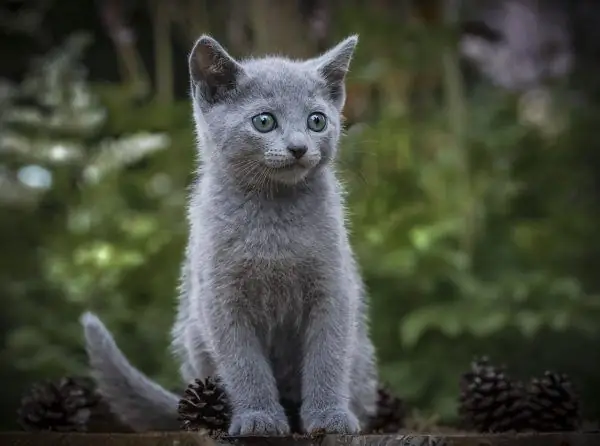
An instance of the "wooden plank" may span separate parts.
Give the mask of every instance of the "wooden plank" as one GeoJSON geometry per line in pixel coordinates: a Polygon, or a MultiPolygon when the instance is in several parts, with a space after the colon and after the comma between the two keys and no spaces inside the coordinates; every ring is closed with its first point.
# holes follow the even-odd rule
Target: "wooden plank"
{"type": "Polygon", "coordinates": [[[22,433],[12,433],[0,434],[0,446],[214,446],[218,443],[203,435],[186,433],[158,433],[136,434],[126,434],[64,433],[22,433]]]}
{"type": "Polygon", "coordinates": [[[594,433],[520,434],[508,434],[486,435],[477,434],[465,435],[377,435],[355,436],[326,436],[310,438],[300,436],[286,437],[248,437],[226,438],[215,440],[201,434],[181,432],[172,433],[123,434],[47,433],[0,433],[0,446],[596,446],[600,445],[600,434],[594,433]]]}

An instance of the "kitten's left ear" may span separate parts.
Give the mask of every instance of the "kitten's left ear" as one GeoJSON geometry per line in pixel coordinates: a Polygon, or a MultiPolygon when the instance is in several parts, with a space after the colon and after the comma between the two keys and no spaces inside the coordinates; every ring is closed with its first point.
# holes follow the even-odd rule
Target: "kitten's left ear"
{"type": "Polygon", "coordinates": [[[330,98],[334,103],[338,109],[342,110],[345,100],[345,92],[344,83],[355,48],[358,42],[358,36],[354,35],[345,39],[334,47],[315,59],[310,60],[310,64],[315,66],[320,75],[326,80],[329,91],[330,98]]]}
{"type": "Polygon", "coordinates": [[[219,101],[224,93],[235,89],[238,85],[240,79],[244,74],[243,67],[213,38],[207,35],[202,35],[195,44],[191,52],[188,60],[190,77],[191,81],[198,87],[201,97],[206,103],[211,104],[219,101]]]}

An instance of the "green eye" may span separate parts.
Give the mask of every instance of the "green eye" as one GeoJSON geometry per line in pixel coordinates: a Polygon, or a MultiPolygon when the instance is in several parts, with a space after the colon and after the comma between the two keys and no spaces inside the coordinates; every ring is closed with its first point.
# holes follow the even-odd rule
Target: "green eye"
{"type": "Polygon", "coordinates": [[[320,132],[324,131],[327,126],[327,119],[324,114],[319,112],[311,113],[308,118],[307,123],[309,129],[315,132],[320,132]]]}
{"type": "Polygon", "coordinates": [[[274,116],[270,113],[262,113],[253,117],[252,120],[253,125],[256,129],[258,131],[262,133],[267,133],[273,130],[277,127],[277,122],[274,116]]]}

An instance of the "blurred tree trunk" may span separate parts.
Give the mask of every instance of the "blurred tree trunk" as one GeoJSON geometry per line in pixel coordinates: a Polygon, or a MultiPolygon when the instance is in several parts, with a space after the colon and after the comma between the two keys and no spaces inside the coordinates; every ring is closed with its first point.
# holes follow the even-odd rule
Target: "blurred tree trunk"
{"type": "Polygon", "coordinates": [[[171,14],[172,8],[169,7],[168,0],[151,0],[149,3],[152,18],[154,43],[156,98],[160,103],[169,104],[173,102],[174,93],[172,44],[171,33],[171,14]]]}
{"type": "Polygon", "coordinates": [[[299,0],[299,7],[303,21],[310,38],[315,44],[317,51],[322,52],[326,50],[331,42],[329,43],[332,25],[332,15],[335,14],[336,0],[299,0]]]}
{"type": "Polygon", "coordinates": [[[227,38],[231,47],[232,51],[239,55],[251,53],[252,49],[253,34],[249,18],[249,11],[250,7],[249,2],[237,0],[228,0],[229,12],[227,19],[227,38]]]}
{"type": "Polygon", "coordinates": [[[206,33],[211,33],[211,29],[212,15],[206,0],[171,0],[171,8],[173,20],[178,34],[186,47],[190,47],[201,34],[206,33]]]}
{"type": "Polygon", "coordinates": [[[107,33],[111,39],[115,48],[117,55],[117,60],[123,81],[130,86],[133,96],[137,98],[145,97],[150,92],[150,84],[148,75],[142,59],[136,47],[136,33],[132,26],[130,26],[124,4],[117,0],[101,0],[97,3],[101,19],[107,33]]]}
{"type": "MultiPolygon", "coordinates": [[[[421,55],[418,60],[411,78],[410,93],[410,106],[411,114],[416,125],[420,123],[423,117],[426,116],[432,107],[436,107],[435,97],[432,93],[440,90],[442,83],[442,68],[441,64],[431,64],[428,59],[427,55],[421,55]]],[[[440,28],[443,23],[443,5],[442,0],[424,0],[413,3],[410,13],[410,20],[421,27],[430,28],[432,31],[440,28]]],[[[415,143],[419,146],[421,144],[417,131],[415,143]]]]}
{"type": "Polygon", "coordinates": [[[307,57],[315,54],[317,45],[314,39],[310,39],[309,30],[302,18],[298,1],[264,0],[254,0],[249,3],[247,10],[249,15],[253,38],[252,47],[252,53],[259,55],[283,53],[292,57],[307,57]]]}

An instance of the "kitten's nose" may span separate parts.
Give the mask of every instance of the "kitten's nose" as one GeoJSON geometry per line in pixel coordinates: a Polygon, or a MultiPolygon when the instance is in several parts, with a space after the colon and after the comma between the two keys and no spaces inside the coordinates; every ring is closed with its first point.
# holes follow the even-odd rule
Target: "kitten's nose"
{"type": "Polygon", "coordinates": [[[292,145],[294,146],[290,146],[287,148],[290,153],[295,157],[293,158],[299,159],[303,157],[306,153],[308,149],[306,146],[302,145],[292,145]]]}

